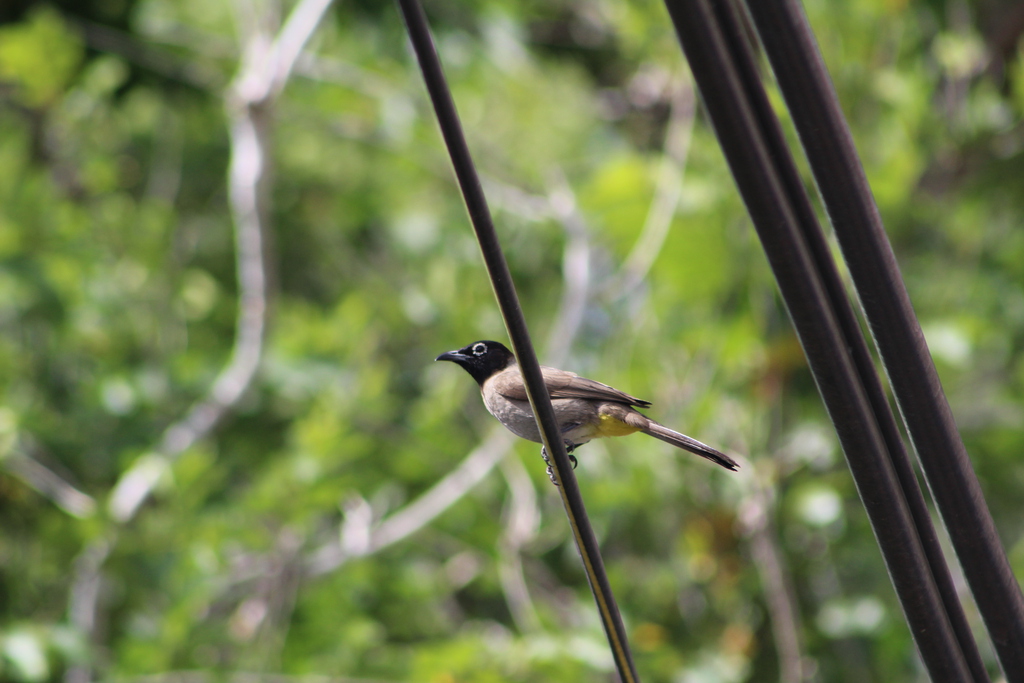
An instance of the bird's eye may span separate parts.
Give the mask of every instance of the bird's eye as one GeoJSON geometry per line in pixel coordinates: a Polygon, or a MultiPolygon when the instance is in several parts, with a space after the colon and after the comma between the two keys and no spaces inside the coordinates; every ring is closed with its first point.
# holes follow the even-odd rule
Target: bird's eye
{"type": "Polygon", "coordinates": [[[472,353],[476,356],[481,356],[485,354],[487,350],[485,344],[481,343],[476,343],[472,349],[472,353]]]}

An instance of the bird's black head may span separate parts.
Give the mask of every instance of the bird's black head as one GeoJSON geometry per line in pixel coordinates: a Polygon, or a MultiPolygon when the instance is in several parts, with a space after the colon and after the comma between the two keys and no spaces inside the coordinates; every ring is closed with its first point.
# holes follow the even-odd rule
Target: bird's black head
{"type": "Polygon", "coordinates": [[[496,341],[482,340],[470,344],[460,349],[441,354],[435,360],[442,360],[455,362],[462,367],[481,385],[491,376],[516,362],[513,353],[502,344],[496,341]]]}

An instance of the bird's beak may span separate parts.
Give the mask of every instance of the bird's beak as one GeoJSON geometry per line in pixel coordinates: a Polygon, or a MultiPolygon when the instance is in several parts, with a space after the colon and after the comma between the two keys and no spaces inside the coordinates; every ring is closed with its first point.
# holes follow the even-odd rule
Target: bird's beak
{"type": "Polygon", "coordinates": [[[466,357],[457,350],[453,351],[446,352],[438,356],[434,361],[448,361],[457,362],[464,359],[466,357]]]}

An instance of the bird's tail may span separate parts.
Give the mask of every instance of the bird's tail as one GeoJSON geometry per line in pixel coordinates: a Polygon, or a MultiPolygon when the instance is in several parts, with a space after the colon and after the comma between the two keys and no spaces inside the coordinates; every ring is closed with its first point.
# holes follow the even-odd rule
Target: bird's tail
{"type": "Polygon", "coordinates": [[[660,440],[710,460],[727,469],[734,471],[738,469],[738,463],[723,453],[699,441],[670,429],[650,419],[648,426],[641,431],[660,440]]]}

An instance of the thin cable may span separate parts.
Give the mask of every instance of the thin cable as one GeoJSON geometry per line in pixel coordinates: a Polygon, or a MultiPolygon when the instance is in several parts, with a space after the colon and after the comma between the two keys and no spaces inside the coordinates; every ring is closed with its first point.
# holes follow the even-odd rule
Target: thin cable
{"type": "Polygon", "coordinates": [[[493,224],[484,193],[465,139],[455,106],[430,34],[428,22],[418,0],[398,0],[399,5],[431,99],[481,250],[506,327],[525,382],[527,392],[547,453],[551,455],[555,477],[612,652],[620,677],[624,683],[639,682],[622,622],[604,567],[596,537],[591,526],[554,414],[515,288],[493,224]]]}
{"type": "Polygon", "coordinates": [[[813,34],[799,2],[791,0],[760,0],[747,3],[794,121],[905,422],[933,495],[1008,681],[1024,681],[1024,597],[1013,574],[940,383],[844,117],[813,34]]]}
{"type": "Polygon", "coordinates": [[[860,377],[855,339],[847,325],[849,300],[834,297],[833,275],[823,275],[834,263],[822,263],[820,250],[806,238],[807,220],[814,219],[788,169],[793,163],[758,77],[751,52],[723,3],[705,0],[665,0],[723,150],[757,230],[826,407],[833,422],[916,643],[933,681],[973,681],[972,676],[948,617],[890,455],[884,428],[877,421],[871,392],[860,377]]]}

